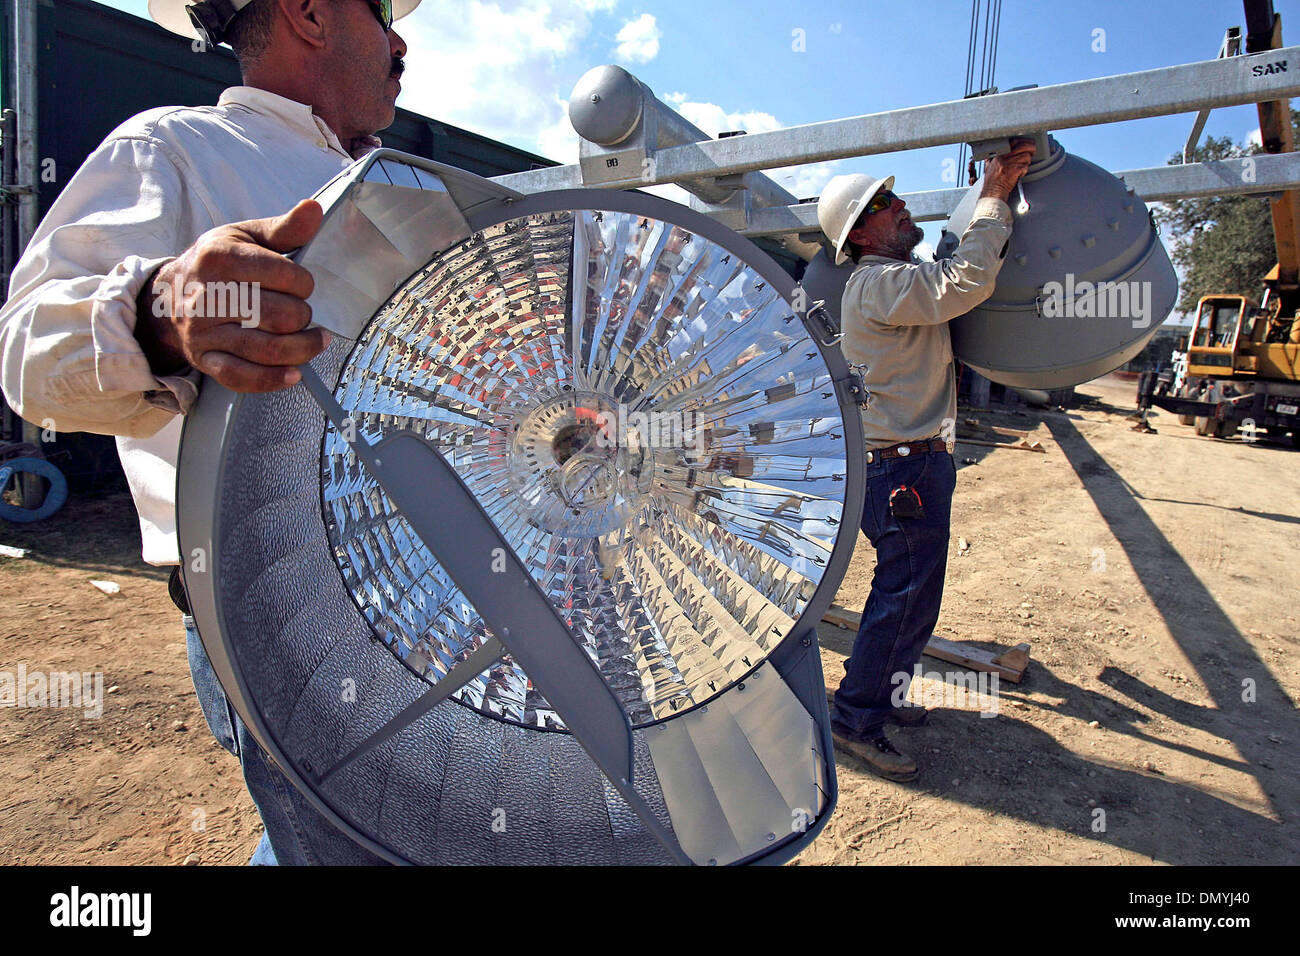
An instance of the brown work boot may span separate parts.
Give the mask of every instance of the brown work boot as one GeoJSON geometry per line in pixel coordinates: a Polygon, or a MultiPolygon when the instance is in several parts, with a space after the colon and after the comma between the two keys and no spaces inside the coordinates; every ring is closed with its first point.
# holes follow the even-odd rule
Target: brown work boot
{"type": "Polygon", "coordinates": [[[846,737],[833,730],[832,733],[835,746],[863,761],[872,772],[887,779],[900,782],[907,782],[915,779],[920,771],[914,760],[899,752],[883,734],[871,740],[858,740],[846,737]]]}
{"type": "Polygon", "coordinates": [[[929,712],[925,707],[911,704],[906,704],[902,706],[892,708],[885,719],[890,722],[902,727],[916,727],[924,725],[928,720],[929,712]]]}

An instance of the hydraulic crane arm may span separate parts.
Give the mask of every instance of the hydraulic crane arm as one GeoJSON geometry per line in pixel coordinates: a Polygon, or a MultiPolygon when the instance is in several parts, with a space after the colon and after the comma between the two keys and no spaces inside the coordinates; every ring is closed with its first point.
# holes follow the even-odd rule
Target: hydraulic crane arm
{"type": "MultiPolygon", "coordinates": [[[[1300,223],[1300,191],[1288,190],[1270,202],[1278,265],[1270,277],[1279,296],[1294,291],[1300,281],[1300,244],[1297,240],[1297,228],[1300,223]]],[[[1246,54],[1252,54],[1282,48],[1282,24],[1280,15],[1274,12],[1272,0],[1244,0],[1246,23],[1246,54]]],[[[1294,152],[1295,147],[1289,100],[1275,100],[1257,104],[1263,149],[1268,153],[1294,152]]],[[[1290,65],[1292,69],[1300,69],[1298,63],[1290,65]]]]}

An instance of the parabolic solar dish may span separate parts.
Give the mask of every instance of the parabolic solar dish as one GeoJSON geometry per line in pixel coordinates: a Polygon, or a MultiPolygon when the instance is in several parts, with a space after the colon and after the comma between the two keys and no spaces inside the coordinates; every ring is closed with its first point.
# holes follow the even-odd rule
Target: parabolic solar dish
{"type": "Polygon", "coordinates": [[[201,635],[235,707],[295,783],[353,838],[396,863],[663,862],[724,863],[788,859],[825,823],[836,794],[815,625],[832,598],[855,542],[862,495],[860,420],[843,358],[817,341],[794,308],[795,284],[752,244],[679,205],[648,196],[574,191],[523,198],[459,171],[381,150],[325,190],[326,226],[299,258],[316,275],[315,319],[338,333],[302,389],[239,397],[208,381],[183,439],[180,482],[182,552],[211,558],[185,574],[201,635]]]}

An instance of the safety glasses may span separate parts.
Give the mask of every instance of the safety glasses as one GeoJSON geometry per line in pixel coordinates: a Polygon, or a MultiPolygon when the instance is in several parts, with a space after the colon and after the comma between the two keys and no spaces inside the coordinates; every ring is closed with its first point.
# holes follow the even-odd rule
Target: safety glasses
{"type": "Polygon", "coordinates": [[[868,204],[865,210],[865,215],[870,215],[891,207],[894,201],[898,197],[891,191],[886,189],[882,189],[874,195],[868,204]]]}
{"type": "Polygon", "coordinates": [[[365,0],[371,7],[382,26],[385,32],[390,31],[393,23],[393,17],[392,0],[365,0]]]}

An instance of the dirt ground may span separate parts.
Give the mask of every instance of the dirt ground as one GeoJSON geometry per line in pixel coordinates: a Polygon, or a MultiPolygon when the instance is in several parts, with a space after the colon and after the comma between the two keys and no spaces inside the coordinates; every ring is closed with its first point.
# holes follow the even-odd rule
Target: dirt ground
{"type": "MultiPolygon", "coordinates": [[[[1300,452],[1274,444],[1200,438],[1165,412],[1154,415],[1155,436],[1131,431],[1132,384],[1108,378],[1079,389],[1086,400],[1073,410],[963,410],[962,417],[1030,432],[1045,453],[958,443],[959,470],[945,601],[937,635],[989,650],[1029,642],[1033,658],[1022,684],[1003,682],[981,700],[944,698],[925,727],[890,732],[923,766],[918,781],[904,786],[873,777],[851,758],[839,756],[839,806],[821,837],[797,859],[802,864],[1139,864],[1297,863],[1300,859],[1300,773],[1296,772],[1300,569],[1300,452]]],[[[102,671],[106,704],[96,720],[75,709],[0,708],[0,863],[244,864],[261,830],[236,763],[207,732],[188,678],[183,633],[162,573],[140,563],[138,531],[128,497],[96,500],[74,499],[55,518],[33,526],[0,525],[0,544],[31,549],[24,558],[0,558],[0,672],[102,671]],[[114,580],[121,593],[105,595],[90,580],[114,580]]],[[[859,611],[869,588],[873,551],[862,541],[836,602],[859,611]]],[[[827,624],[820,628],[827,681],[837,684],[854,635],[827,624]]],[[[926,657],[912,696],[935,706],[952,665],[926,657]]]]}

